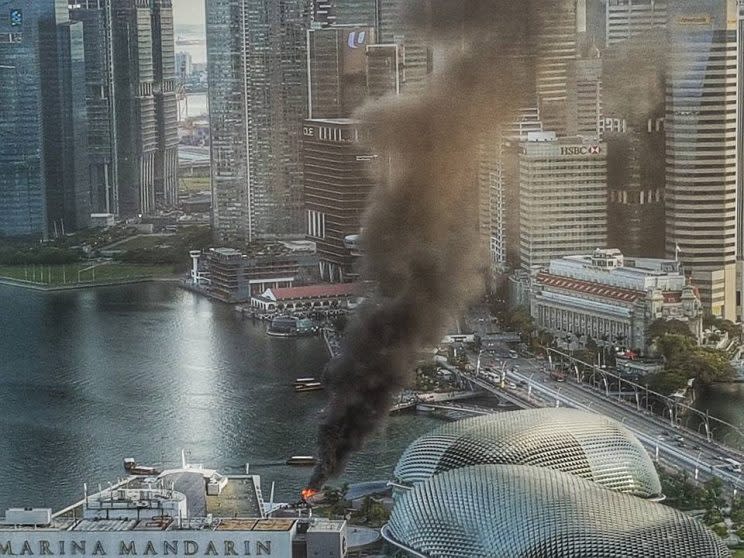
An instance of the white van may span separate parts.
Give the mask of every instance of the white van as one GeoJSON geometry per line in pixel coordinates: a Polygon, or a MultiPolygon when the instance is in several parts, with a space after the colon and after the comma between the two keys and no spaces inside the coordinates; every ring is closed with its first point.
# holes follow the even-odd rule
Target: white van
{"type": "Polygon", "coordinates": [[[726,458],[724,461],[727,463],[726,468],[731,471],[735,473],[740,473],[742,472],[741,463],[735,460],[730,458],[726,458]]]}

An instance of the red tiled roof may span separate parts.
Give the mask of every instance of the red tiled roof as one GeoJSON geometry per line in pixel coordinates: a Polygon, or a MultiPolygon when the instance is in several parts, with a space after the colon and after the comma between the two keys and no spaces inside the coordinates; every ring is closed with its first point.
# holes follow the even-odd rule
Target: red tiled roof
{"type": "Polygon", "coordinates": [[[681,297],[682,293],[680,292],[664,292],[663,295],[665,304],[666,303],[677,303],[681,302],[681,297]]]}
{"type": "Polygon", "coordinates": [[[624,302],[632,303],[637,301],[646,297],[646,292],[632,290],[564,277],[556,276],[546,273],[538,273],[537,278],[539,283],[545,286],[568,290],[579,293],[618,300],[624,302]]]}
{"type": "Polygon", "coordinates": [[[359,285],[354,283],[342,283],[340,284],[323,284],[299,287],[269,289],[277,301],[283,300],[312,299],[331,297],[338,297],[359,294],[361,290],[359,285]]]}

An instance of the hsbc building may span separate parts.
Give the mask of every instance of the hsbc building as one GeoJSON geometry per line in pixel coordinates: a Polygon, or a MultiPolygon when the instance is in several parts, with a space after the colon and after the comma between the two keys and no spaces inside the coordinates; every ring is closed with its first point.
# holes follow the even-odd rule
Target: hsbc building
{"type": "Polygon", "coordinates": [[[520,254],[521,266],[526,269],[536,266],[544,266],[554,259],[566,256],[593,252],[597,248],[607,248],[607,145],[594,138],[576,137],[556,138],[554,134],[542,132],[528,135],[528,140],[520,145],[519,177],[520,221],[520,254]]]}

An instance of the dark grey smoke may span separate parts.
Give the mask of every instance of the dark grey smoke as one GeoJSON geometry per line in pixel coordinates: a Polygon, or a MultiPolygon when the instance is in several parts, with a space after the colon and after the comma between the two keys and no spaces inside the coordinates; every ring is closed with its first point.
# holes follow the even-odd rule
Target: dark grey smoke
{"type": "Polygon", "coordinates": [[[362,111],[360,117],[373,127],[373,145],[383,162],[384,180],[373,194],[365,219],[366,279],[376,287],[374,294],[348,329],[340,357],[330,363],[325,373],[331,397],[327,414],[319,430],[319,461],[309,486],[319,489],[327,479],[340,475],[349,457],[386,418],[394,395],[408,383],[417,349],[438,344],[448,324],[481,292],[482,281],[478,272],[478,232],[470,213],[478,202],[475,169],[478,145],[484,134],[490,134],[512,119],[518,107],[530,104],[532,90],[524,68],[528,54],[520,49],[530,44],[525,4],[514,0],[411,0],[406,18],[414,30],[449,40],[450,65],[435,78],[422,96],[385,101],[362,111]]]}

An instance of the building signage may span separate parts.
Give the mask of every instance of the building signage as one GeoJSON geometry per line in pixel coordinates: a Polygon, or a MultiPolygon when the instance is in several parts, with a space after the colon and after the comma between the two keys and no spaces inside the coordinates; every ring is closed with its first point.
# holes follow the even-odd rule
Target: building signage
{"type": "Polygon", "coordinates": [[[315,133],[315,129],[312,127],[308,126],[304,126],[303,129],[303,135],[307,137],[314,137],[315,133]]]}
{"type": "Polygon", "coordinates": [[[93,538],[74,532],[46,532],[32,538],[29,533],[0,533],[0,557],[41,556],[87,557],[158,556],[171,556],[175,558],[194,557],[254,557],[261,556],[283,558],[291,555],[291,535],[289,531],[277,532],[249,532],[236,537],[234,532],[222,537],[216,532],[173,531],[163,532],[161,538],[152,538],[152,533],[134,532],[112,532],[110,536],[102,533],[93,538]]]}
{"type": "Polygon", "coordinates": [[[599,155],[602,151],[600,146],[586,146],[583,145],[579,146],[560,146],[560,155],[564,156],[569,155],[599,155]]]}
{"type": "Polygon", "coordinates": [[[680,16],[676,18],[676,24],[686,26],[691,26],[710,25],[712,22],[712,16],[705,14],[700,14],[697,15],[680,16]]]}
{"type": "Polygon", "coordinates": [[[10,12],[10,25],[14,27],[21,26],[23,22],[23,13],[21,9],[11,9],[10,12]]]}

